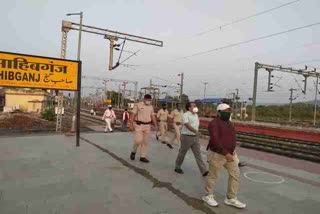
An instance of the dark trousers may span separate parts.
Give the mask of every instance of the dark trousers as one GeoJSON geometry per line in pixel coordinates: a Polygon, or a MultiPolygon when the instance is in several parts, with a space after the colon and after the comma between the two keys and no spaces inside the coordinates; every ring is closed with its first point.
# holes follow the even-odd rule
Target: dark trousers
{"type": "Polygon", "coordinates": [[[176,161],[176,168],[181,168],[181,166],[184,160],[186,154],[190,147],[192,151],[196,160],[198,166],[202,175],[203,174],[207,171],[207,169],[206,165],[202,158],[200,148],[199,139],[197,136],[181,135],[181,142],[179,152],[176,161]]]}
{"type": "Polygon", "coordinates": [[[128,121],[122,121],[122,130],[124,131],[128,131],[128,121]]]}

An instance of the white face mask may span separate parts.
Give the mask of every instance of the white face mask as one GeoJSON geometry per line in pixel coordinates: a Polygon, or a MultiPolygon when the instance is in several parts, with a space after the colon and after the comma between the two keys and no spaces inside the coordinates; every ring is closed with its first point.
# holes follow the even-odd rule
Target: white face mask
{"type": "Polygon", "coordinates": [[[143,102],[147,105],[150,105],[151,103],[151,101],[150,100],[146,100],[143,102]]]}
{"type": "Polygon", "coordinates": [[[199,109],[196,107],[194,108],[193,109],[193,113],[198,113],[199,109]]]}

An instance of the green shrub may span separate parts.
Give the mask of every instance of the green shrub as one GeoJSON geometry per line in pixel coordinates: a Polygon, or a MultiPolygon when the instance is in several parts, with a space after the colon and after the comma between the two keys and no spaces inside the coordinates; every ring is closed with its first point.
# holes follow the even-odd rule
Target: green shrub
{"type": "Polygon", "coordinates": [[[42,115],[41,115],[43,119],[50,121],[53,121],[55,118],[55,113],[54,108],[47,108],[43,113],[42,111],[42,115]]]}

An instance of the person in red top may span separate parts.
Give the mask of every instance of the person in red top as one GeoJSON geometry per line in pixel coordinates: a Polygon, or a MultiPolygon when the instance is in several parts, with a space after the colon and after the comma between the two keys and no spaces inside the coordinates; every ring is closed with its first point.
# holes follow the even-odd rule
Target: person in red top
{"type": "Polygon", "coordinates": [[[123,113],[122,122],[123,120],[122,125],[123,132],[124,131],[128,131],[128,125],[129,117],[130,119],[129,113],[127,109],[125,109],[125,111],[123,113]]]}
{"type": "Polygon", "coordinates": [[[211,206],[218,206],[217,202],[214,198],[213,193],[215,186],[219,176],[220,170],[223,166],[227,170],[229,175],[228,184],[227,196],[224,202],[225,204],[239,208],[245,208],[247,205],[239,201],[236,196],[239,188],[240,172],[238,165],[239,161],[238,157],[235,151],[236,145],[236,136],[235,129],[233,125],[230,121],[231,111],[231,107],[227,104],[223,103],[217,106],[218,117],[213,120],[209,123],[208,129],[210,137],[209,143],[207,148],[208,152],[209,173],[207,182],[205,188],[206,195],[202,197],[203,201],[204,201],[211,206]]]}

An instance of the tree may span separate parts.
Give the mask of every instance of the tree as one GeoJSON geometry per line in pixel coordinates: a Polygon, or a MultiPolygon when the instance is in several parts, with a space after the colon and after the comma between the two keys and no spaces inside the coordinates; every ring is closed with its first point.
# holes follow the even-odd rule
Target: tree
{"type": "MultiPolygon", "coordinates": [[[[190,102],[188,95],[184,94],[182,94],[182,103],[183,105],[189,102],[190,102]]],[[[178,96],[177,96],[174,98],[180,101],[178,96]]]]}

